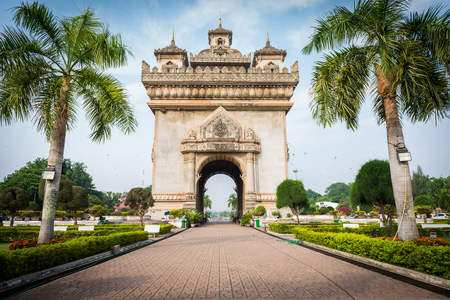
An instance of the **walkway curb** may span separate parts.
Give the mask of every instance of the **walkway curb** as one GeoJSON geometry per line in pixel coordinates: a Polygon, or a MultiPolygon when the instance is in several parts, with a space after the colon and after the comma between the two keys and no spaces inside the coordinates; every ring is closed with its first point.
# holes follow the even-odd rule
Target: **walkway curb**
{"type": "Polygon", "coordinates": [[[108,251],[65,264],[26,275],[5,281],[0,282],[0,298],[3,299],[12,295],[20,292],[32,287],[46,283],[65,276],[69,274],[85,268],[87,268],[130,252],[161,241],[185,231],[186,229],[182,229],[176,232],[171,232],[160,236],[160,238],[155,240],[151,239],[145,241],[141,241],[134,244],[121,247],[117,254],[113,254],[112,251],[108,251]]]}
{"type": "MultiPolygon", "coordinates": [[[[412,270],[367,258],[319,245],[304,241],[302,246],[316,251],[328,253],[339,258],[352,261],[365,265],[366,268],[373,269],[380,269],[386,272],[393,273],[413,280],[422,282],[428,285],[434,286],[438,288],[446,290],[445,296],[450,296],[450,280],[412,270]]],[[[261,229],[254,228],[254,229],[262,232],[277,238],[289,237],[293,234],[279,234],[274,232],[261,230],[261,229]]]]}

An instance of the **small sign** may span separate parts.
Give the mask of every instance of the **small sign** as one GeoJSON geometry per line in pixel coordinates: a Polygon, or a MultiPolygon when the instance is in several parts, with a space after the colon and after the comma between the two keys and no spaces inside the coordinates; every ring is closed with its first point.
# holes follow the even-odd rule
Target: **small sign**
{"type": "Polygon", "coordinates": [[[54,231],[65,231],[63,232],[67,231],[67,226],[55,226],[54,229],[54,231]]]}
{"type": "Polygon", "coordinates": [[[160,229],[160,225],[145,225],[144,231],[146,231],[150,233],[159,233],[160,229]]]}
{"type": "Polygon", "coordinates": [[[430,239],[433,241],[437,239],[437,233],[435,232],[430,232],[430,239]]]}
{"type": "Polygon", "coordinates": [[[94,226],[79,226],[78,229],[80,231],[94,231],[94,226]]]}
{"type": "Polygon", "coordinates": [[[164,212],[165,217],[166,215],[170,215],[170,211],[165,211],[167,212],[164,212]]]}

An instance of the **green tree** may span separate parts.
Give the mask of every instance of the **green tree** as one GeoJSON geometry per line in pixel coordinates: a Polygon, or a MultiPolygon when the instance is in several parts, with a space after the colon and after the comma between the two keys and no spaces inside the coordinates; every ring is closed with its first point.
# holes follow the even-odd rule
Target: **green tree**
{"type": "Polygon", "coordinates": [[[306,55],[313,51],[323,51],[327,49],[339,49],[325,55],[323,60],[314,66],[311,94],[313,98],[311,104],[313,118],[322,126],[331,125],[339,121],[344,122],[348,129],[356,130],[358,126],[358,116],[367,91],[371,87],[377,87],[373,91],[374,110],[380,124],[385,123],[387,132],[387,141],[391,173],[397,210],[403,221],[399,230],[399,238],[409,240],[419,238],[414,212],[410,174],[408,162],[399,162],[397,158],[397,150],[406,150],[400,115],[410,119],[413,123],[421,121],[426,122],[431,119],[438,120],[447,117],[450,105],[449,89],[450,27],[450,10],[443,11],[443,6],[433,6],[422,13],[408,12],[411,2],[399,0],[359,0],[354,3],[353,11],[341,6],[337,7],[319,19],[310,43],[302,50],[306,55]]]}
{"type": "Polygon", "coordinates": [[[95,218],[96,217],[99,217],[100,219],[104,216],[108,214],[108,210],[104,207],[101,205],[95,205],[90,208],[89,209],[89,213],[93,214],[95,218]]]}
{"type": "Polygon", "coordinates": [[[98,196],[94,195],[88,195],[88,197],[89,207],[96,206],[94,205],[99,205],[104,206],[103,202],[102,202],[98,196]]]}
{"type": "Polygon", "coordinates": [[[154,200],[151,193],[145,188],[132,188],[127,195],[125,202],[125,205],[128,205],[130,208],[135,209],[140,217],[140,226],[143,226],[143,217],[147,210],[154,204],[154,200]]]}
{"type": "Polygon", "coordinates": [[[39,205],[35,202],[31,201],[32,202],[27,202],[29,203],[27,209],[26,207],[27,212],[28,210],[35,211],[40,211],[41,209],[39,205]]]}
{"type": "Polygon", "coordinates": [[[105,197],[104,203],[108,208],[112,208],[120,204],[120,199],[122,195],[121,193],[115,193],[110,191],[104,193],[105,197]]]}
{"type": "Polygon", "coordinates": [[[73,162],[69,159],[65,158],[64,161],[66,168],[66,176],[71,182],[73,186],[79,186],[85,188],[87,192],[91,192],[91,191],[95,190],[95,186],[93,180],[91,176],[87,171],[87,167],[84,163],[80,162],[73,162]]]}
{"type": "Polygon", "coordinates": [[[412,190],[413,198],[415,198],[418,196],[422,195],[426,195],[428,191],[427,190],[427,184],[430,180],[429,176],[424,174],[422,168],[418,164],[417,171],[413,172],[412,179],[412,190]]]}
{"type": "Polygon", "coordinates": [[[47,165],[47,160],[43,158],[38,158],[31,162],[27,162],[26,165],[13,173],[6,176],[3,181],[0,185],[0,191],[7,187],[20,187],[26,191],[29,202],[36,201],[42,207],[42,201],[38,194],[39,187],[41,180],[41,176],[44,169],[47,165]]]}
{"type": "Polygon", "coordinates": [[[331,202],[339,203],[340,200],[349,197],[351,184],[346,184],[342,182],[338,182],[332,184],[326,188],[325,192],[326,196],[330,199],[331,202]]]}
{"type": "Polygon", "coordinates": [[[366,205],[370,206],[368,210],[372,210],[375,206],[379,207],[382,217],[383,224],[391,229],[395,203],[390,172],[389,162],[380,160],[371,160],[363,165],[360,169],[351,188],[350,199],[353,207],[366,205]]]}
{"type": "Polygon", "coordinates": [[[299,225],[299,215],[302,209],[308,208],[309,204],[307,195],[302,182],[303,181],[286,179],[277,187],[276,193],[277,197],[276,204],[277,208],[279,209],[283,207],[289,207],[294,214],[295,214],[297,218],[297,222],[299,225]]]}
{"type": "Polygon", "coordinates": [[[449,210],[450,208],[450,186],[449,186],[446,188],[441,189],[441,193],[439,203],[439,207],[445,210],[449,210]]]}
{"type": "MultiPolygon", "coordinates": [[[[7,175],[4,179],[4,182],[0,183],[0,190],[7,187],[12,186],[20,187],[26,190],[29,202],[37,202],[40,206],[39,210],[42,210],[42,199],[38,192],[39,186],[41,182],[41,176],[42,172],[47,165],[47,159],[42,158],[38,158],[32,162],[27,162],[25,166],[11,174],[7,175]]],[[[73,162],[65,157],[64,162],[66,166],[66,176],[73,185],[80,184],[89,191],[97,194],[102,192],[95,191],[95,187],[92,181],[91,175],[86,172],[86,167],[83,163],[77,162],[73,162]]]]}
{"type": "Polygon", "coordinates": [[[16,120],[22,121],[32,115],[39,131],[43,132],[50,143],[48,164],[56,169],[55,180],[47,180],[46,184],[41,227],[38,240],[40,244],[53,239],[53,227],[64,154],[66,132],[73,126],[76,119],[76,108],[83,107],[92,130],[91,139],[100,143],[111,136],[111,129],[114,125],[125,133],[133,132],[137,124],[123,87],[113,76],[104,73],[105,68],[125,66],[130,52],[122,43],[120,35],[114,35],[108,29],[95,15],[94,11],[89,7],[77,16],[58,18],[44,5],[35,2],[22,4],[13,10],[16,28],[6,27],[1,34],[0,45],[0,123],[9,124],[16,120]],[[77,99],[83,99],[82,103],[76,104],[77,99]]]}
{"type": "MultiPolygon", "coordinates": [[[[73,187],[71,183],[65,175],[62,175],[58,189],[59,190],[57,202],[57,208],[60,203],[64,203],[70,201],[73,197],[73,187]]],[[[39,187],[39,196],[40,198],[44,198],[46,180],[41,180],[39,187]]]]}
{"type": "Polygon", "coordinates": [[[306,191],[308,199],[310,204],[313,205],[315,204],[317,199],[321,197],[322,197],[322,195],[310,189],[309,189],[306,191]]]}
{"type": "Polygon", "coordinates": [[[235,211],[237,207],[237,195],[233,193],[234,194],[230,194],[228,200],[228,205],[229,209],[231,206],[232,211],[235,211]]]}
{"type": "Polygon", "coordinates": [[[433,177],[427,182],[427,195],[434,201],[435,205],[435,207],[440,207],[439,201],[441,197],[442,189],[447,189],[450,185],[450,176],[446,178],[442,177],[437,178],[433,177]]]}
{"type": "Polygon", "coordinates": [[[212,201],[209,196],[210,195],[204,195],[204,208],[205,212],[204,210],[205,215],[207,214],[207,210],[208,208],[211,209],[212,205],[212,201]]]}
{"type": "Polygon", "coordinates": [[[0,210],[8,210],[11,216],[10,225],[12,227],[14,223],[14,218],[18,210],[22,210],[26,208],[29,204],[25,190],[21,188],[13,187],[8,187],[0,192],[0,210]]]}
{"type": "Polygon", "coordinates": [[[73,195],[71,199],[65,199],[68,201],[62,202],[58,202],[58,208],[62,209],[63,210],[71,212],[74,218],[74,224],[76,227],[77,223],[77,212],[81,210],[83,210],[89,207],[89,204],[88,195],[85,188],[78,186],[73,186],[73,195]]]}
{"type": "Polygon", "coordinates": [[[414,202],[414,206],[429,206],[434,208],[435,206],[434,202],[433,201],[429,196],[425,195],[421,195],[416,197],[415,196],[414,202]]]}

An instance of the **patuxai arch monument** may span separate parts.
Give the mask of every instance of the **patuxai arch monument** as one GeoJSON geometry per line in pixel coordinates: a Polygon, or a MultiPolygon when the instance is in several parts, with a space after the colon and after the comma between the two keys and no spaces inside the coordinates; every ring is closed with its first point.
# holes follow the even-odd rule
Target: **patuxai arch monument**
{"type": "Polygon", "coordinates": [[[268,35],[266,46],[252,54],[244,55],[232,48],[232,31],[224,29],[219,21],[219,27],[208,32],[209,47],[196,55],[190,53],[188,58],[186,50],[177,47],[173,37],[170,45],[154,51],[158,66],[151,68],[144,60],[142,67],[142,82],[150,99],[148,104],[155,117],[155,128],[152,155],[153,168],[152,189],[155,205],[151,210],[156,218],[162,216],[162,212],[172,209],[187,208],[203,212],[203,197],[207,180],[217,174],[226,174],[235,181],[238,200],[238,216],[258,205],[264,205],[268,210],[276,207],[276,187],[288,177],[288,153],[286,133],[286,115],[293,104],[290,100],[299,81],[298,62],[294,63],[289,70],[282,65],[287,52],[271,46],[268,35]]]}

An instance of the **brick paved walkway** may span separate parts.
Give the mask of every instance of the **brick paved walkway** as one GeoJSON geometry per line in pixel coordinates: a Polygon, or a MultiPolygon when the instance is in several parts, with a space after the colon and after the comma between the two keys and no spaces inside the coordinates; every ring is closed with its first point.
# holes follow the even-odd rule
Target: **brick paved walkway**
{"type": "Polygon", "coordinates": [[[54,281],[21,294],[13,299],[214,299],[447,299],[446,297],[321,254],[305,248],[283,242],[256,230],[229,223],[216,223],[188,230],[175,236],[93,267],[54,281]]]}

